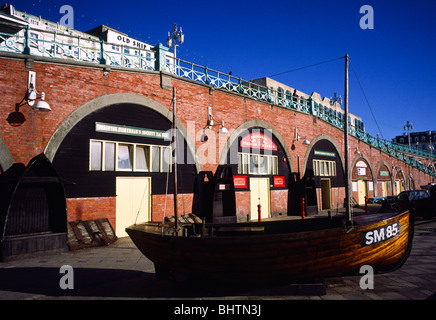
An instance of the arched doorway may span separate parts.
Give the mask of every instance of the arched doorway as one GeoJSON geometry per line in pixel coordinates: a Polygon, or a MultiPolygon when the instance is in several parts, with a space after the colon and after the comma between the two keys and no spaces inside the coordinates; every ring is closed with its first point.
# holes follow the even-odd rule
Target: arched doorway
{"type": "Polygon", "coordinates": [[[303,182],[305,186],[305,196],[308,213],[316,213],[318,210],[338,208],[343,206],[343,200],[345,196],[345,180],[342,156],[334,140],[330,137],[326,135],[321,135],[313,140],[307,151],[305,158],[303,182]]]}
{"type": "MultiPolygon", "coordinates": [[[[52,155],[54,165],[65,182],[70,221],[100,218],[107,218],[115,229],[118,237],[127,235],[124,232],[125,227],[134,223],[152,220],[161,222],[164,216],[174,215],[172,205],[165,206],[166,193],[173,194],[173,184],[166,181],[172,181],[173,170],[171,136],[168,130],[172,128],[172,117],[168,109],[147,98],[129,94],[115,94],[109,99],[102,97],[77,109],[70,117],[65,120],[55,133],[46,149],[47,154],[52,155]]],[[[183,199],[180,203],[180,212],[191,213],[195,207],[193,194],[196,177],[201,164],[195,161],[195,146],[188,137],[185,127],[177,120],[179,131],[177,146],[178,176],[182,183],[178,183],[178,193],[183,199]]]]}
{"type": "Polygon", "coordinates": [[[352,179],[352,197],[356,200],[358,205],[365,205],[365,198],[374,198],[374,187],[372,169],[368,160],[362,156],[358,156],[354,161],[351,175],[352,179]]]}
{"type": "Polygon", "coordinates": [[[379,165],[377,172],[377,196],[380,197],[385,197],[393,195],[392,178],[391,170],[387,164],[387,163],[383,162],[379,165]]]}
{"type": "Polygon", "coordinates": [[[284,141],[278,132],[270,125],[262,121],[249,121],[237,128],[228,139],[220,160],[220,164],[234,164],[234,179],[237,213],[237,220],[258,220],[258,210],[260,206],[261,219],[283,214],[287,215],[290,209],[290,185],[291,165],[289,152],[284,141]]]}
{"type": "Polygon", "coordinates": [[[401,168],[397,167],[395,171],[394,182],[394,196],[399,194],[401,192],[406,190],[405,177],[405,176],[401,168]]]}

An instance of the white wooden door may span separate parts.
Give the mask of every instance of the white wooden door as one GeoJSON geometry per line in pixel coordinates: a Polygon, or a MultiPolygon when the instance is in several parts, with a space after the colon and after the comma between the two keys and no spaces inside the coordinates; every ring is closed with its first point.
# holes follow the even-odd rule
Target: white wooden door
{"type": "Polygon", "coordinates": [[[117,177],[116,182],[116,235],[119,237],[127,236],[125,228],[135,223],[148,222],[150,215],[151,178],[139,177],[117,177]]]}
{"type": "Polygon", "coordinates": [[[363,205],[365,204],[366,188],[366,181],[362,180],[358,180],[357,182],[358,190],[358,203],[359,205],[363,205]]]}
{"type": "Polygon", "coordinates": [[[382,181],[381,183],[382,195],[380,196],[386,197],[387,195],[387,183],[386,181],[382,181]]]}
{"type": "Polygon", "coordinates": [[[261,204],[261,219],[268,218],[270,215],[270,195],[269,182],[269,178],[250,178],[251,209],[251,213],[250,220],[258,220],[258,205],[261,204]]]}
{"type": "Polygon", "coordinates": [[[403,185],[401,180],[396,180],[395,183],[395,192],[396,194],[394,195],[398,195],[401,191],[402,193],[403,187],[403,185]]]}

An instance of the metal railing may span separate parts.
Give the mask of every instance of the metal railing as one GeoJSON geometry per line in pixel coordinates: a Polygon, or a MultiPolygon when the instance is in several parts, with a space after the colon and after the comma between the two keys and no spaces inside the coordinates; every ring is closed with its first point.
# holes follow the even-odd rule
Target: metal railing
{"type": "Polygon", "coordinates": [[[32,36],[28,27],[23,34],[14,34],[0,33],[0,51],[28,54],[38,56],[52,58],[68,59],[74,61],[124,67],[145,70],[155,70],[155,64],[154,51],[142,49],[125,45],[121,46],[117,44],[108,43],[101,40],[90,37],[86,38],[65,34],[58,34],[55,32],[43,31],[37,30],[38,34],[43,34],[47,39],[40,39],[32,36]]]}

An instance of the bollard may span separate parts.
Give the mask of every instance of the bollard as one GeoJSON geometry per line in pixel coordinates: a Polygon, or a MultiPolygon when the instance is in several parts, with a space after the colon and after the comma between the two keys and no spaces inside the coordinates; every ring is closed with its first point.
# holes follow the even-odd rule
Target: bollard
{"type": "Polygon", "coordinates": [[[303,198],[301,198],[301,218],[304,219],[305,219],[305,199],[303,198]]]}
{"type": "Polygon", "coordinates": [[[258,221],[261,222],[261,204],[258,204],[258,221]]]}
{"type": "Polygon", "coordinates": [[[368,213],[368,198],[369,197],[365,196],[365,213],[368,213]]]}

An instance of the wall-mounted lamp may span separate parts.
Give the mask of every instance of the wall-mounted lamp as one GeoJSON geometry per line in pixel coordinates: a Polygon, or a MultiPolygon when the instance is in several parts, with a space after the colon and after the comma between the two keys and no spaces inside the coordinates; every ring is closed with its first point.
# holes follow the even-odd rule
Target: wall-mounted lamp
{"type": "Polygon", "coordinates": [[[224,125],[224,121],[222,121],[219,123],[215,124],[214,121],[216,121],[212,114],[212,107],[208,107],[208,118],[206,126],[203,129],[203,133],[200,139],[201,142],[205,142],[208,141],[208,137],[205,132],[206,128],[208,129],[212,129],[213,126],[216,126],[221,125],[221,129],[220,127],[219,132],[220,134],[224,134],[228,133],[228,131],[225,127],[224,125]]]}
{"type": "Polygon", "coordinates": [[[40,111],[51,111],[51,109],[49,105],[45,100],[45,93],[41,91],[40,95],[36,90],[35,86],[36,80],[36,73],[33,71],[29,71],[28,89],[25,98],[21,101],[26,100],[28,105],[40,111]],[[41,99],[40,100],[35,103],[37,99],[41,99]],[[38,94],[40,97],[38,98],[38,94]]]}
{"type": "Polygon", "coordinates": [[[357,155],[359,155],[360,157],[361,153],[358,149],[358,147],[357,147],[352,148],[356,150],[355,151],[354,154],[357,155]]]}
{"type": "Polygon", "coordinates": [[[294,129],[294,140],[292,141],[299,141],[298,129],[296,126],[294,129]]]}
{"type": "Polygon", "coordinates": [[[36,77],[36,73],[33,71],[29,71],[28,83],[28,87],[26,92],[23,98],[20,102],[15,104],[15,111],[9,114],[7,118],[8,123],[12,126],[19,126],[23,124],[26,120],[24,114],[20,112],[20,108],[27,103],[30,106],[34,109],[47,112],[51,110],[50,106],[45,100],[45,92],[38,93],[35,88],[36,77]]]}
{"type": "MultiPolygon", "coordinates": [[[[294,137],[293,142],[291,148],[293,150],[295,150],[295,146],[294,142],[300,140],[301,136],[300,137],[298,133],[298,129],[296,126],[294,129],[294,137]]],[[[305,138],[303,142],[301,143],[304,145],[310,145],[311,142],[307,139],[307,136],[305,136],[305,138]]]]}
{"type": "Polygon", "coordinates": [[[208,107],[208,118],[206,127],[209,129],[211,129],[213,125],[214,126],[221,125],[221,128],[219,129],[219,133],[228,133],[228,131],[225,127],[224,125],[224,121],[221,121],[221,123],[215,124],[213,122],[217,120],[213,117],[212,112],[212,107],[208,107]]]}

